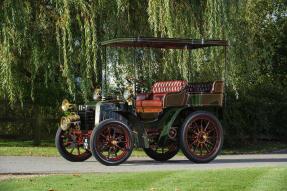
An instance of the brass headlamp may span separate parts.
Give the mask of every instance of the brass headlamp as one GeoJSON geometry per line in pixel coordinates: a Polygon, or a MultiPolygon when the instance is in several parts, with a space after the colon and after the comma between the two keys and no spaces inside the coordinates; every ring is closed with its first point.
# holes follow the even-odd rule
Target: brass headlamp
{"type": "Polygon", "coordinates": [[[93,95],[93,100],[96,100],[94,101],[100,100],[100,99],[102,96],[102,90],[100,89],[95,89],[93,95]]]}
{"type": "Polygon", "coordinates": [[[61,107],[63,111],[66,111],[73,108],[74,106],[72,103],[71,105],[67,99],[64,99],[62,103],[61,107]]]}
{"type": "Polygon", "coordinates": [[[65,117],[62,117],[61,120],[60,127],[65,131],[69,129],[72,123],[72,122],[77,121],[81,120],[80,119],[80,116],[74,113],[72,113],[72,114],[65,117]]]}

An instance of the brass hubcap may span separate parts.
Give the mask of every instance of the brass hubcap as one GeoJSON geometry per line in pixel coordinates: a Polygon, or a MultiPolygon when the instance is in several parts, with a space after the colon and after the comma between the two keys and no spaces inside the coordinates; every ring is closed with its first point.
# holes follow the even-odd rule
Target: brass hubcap
{"type": "Polygon", "coordinates": [[[198,135],[197,139],[199,143],[205,143],[207,139],[208,135],[207,137],[206,133],[202,132],[201,131],[198,135]]]}
{"type": "Polygon", "coordinates": [[[112,142],[111,140],[111,144],[116,146],[118,143],[118,141],[113,140],[112,142]]]}

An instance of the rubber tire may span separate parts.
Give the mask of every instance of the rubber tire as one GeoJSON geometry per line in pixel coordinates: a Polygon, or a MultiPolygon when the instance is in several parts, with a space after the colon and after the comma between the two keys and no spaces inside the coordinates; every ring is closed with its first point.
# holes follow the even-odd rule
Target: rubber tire
{"type": "Polygon", "coordinates": [[[99,124],[93,131],[90,138],[90,145],[93,156],[101,163],[107,166],[115,166],[120,164],[124,162],[128,159],[132,152],[134,145],[134,140],[132,132],[128,126],[127,124],[122,121],[117,120],[113,119],[108,119],[99,123],[99,124]],[[95,147],[96,143],[96,137],[98,132],[107,125],[110,123],[117,123],[123,126],[127,131],[129,136],[130,142],[130,148],[127,154],[121,159],[117,161],[110,161],[106,160],[99,155],[95,147]]]}
{"type": "Polygon", "coordinates": [[[211,161],[216,158],[216,157],[219,153],[221,150],[223,143],[223,130],[220,122],[216,116],[209,112],[203,111],[196,111],[187,116],[183,124],[182,125],[180,133],[180,140],[179,138],[180,143],[180,147],[185,156],[191,161],[197,163],[207,163],[211,161]],[[195,118],[202,115],[206,116],[212,119],[216,124],[219,130],[219,143],[214,153],[207,158],[205,158],[205,159],[194,156],[193,154],[189,152],[187,146],[186,146],[184,137],[185,135],[185,131],[190,121],[191,121],[195,118]]]}
{"type": "Polygon", "coordinates": [[[170,153],[164,154],[160,154],[156,152],[150,148],[143,148],[144,152],[151,158],[157,161],[163,162],[168,160],[172,158],[177,154],[179,150],[179,145],[178,148],[177,147],[176,151],[170,153]]]}
{"type": "Polygon", "coordinates": [[[60,139],[60,136],[63,131],[61,128],[58,128],[56,135],[55,140],[56,147],[61,156],[67,160],[73,162],[81,162],[86,160],[92,156],[92,153],[91,152],[87,152],[87,155],[86,155],[82,157],[76,157],[68,152],[67,151],[67,150],[62,147],[60,139]]]}

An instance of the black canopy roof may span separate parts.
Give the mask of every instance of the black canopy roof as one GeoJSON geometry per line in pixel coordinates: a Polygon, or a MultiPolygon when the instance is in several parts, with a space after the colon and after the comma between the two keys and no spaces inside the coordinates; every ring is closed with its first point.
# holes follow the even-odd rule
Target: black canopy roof
{"type": "Polygon", "coordinates": [[[104,41],[100,44],[104,46],[119,47],[145,47],[156,48],[177,49],[193,49],[206,47],[217,46],[228,46],[229,42],[225,40],[215,40],[195,39],[191,39],[169,38],[158,38],[152,37],[148,38],[144,37],[136,37],[138,38],[132,37],[134,38],[118,38],[105,41],[104,41]]]}

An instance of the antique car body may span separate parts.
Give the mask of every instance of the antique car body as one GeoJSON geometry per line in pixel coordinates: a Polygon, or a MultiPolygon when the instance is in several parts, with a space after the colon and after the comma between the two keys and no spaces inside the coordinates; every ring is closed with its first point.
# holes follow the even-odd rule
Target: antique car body
{"type": "MultiPolygon", "coordinates": [[[[61,119],[61,125],[58,130],[56,137],[56,143],[59,153],[68,160],[73,161],[84,161],[93,154],[98,161],[106,165],[117,165],[125,161],[130,155],[134,147],[139,148],[143,148],[147,155],[156,160],[161,161],[165,161],[171,158],[181,149],[187,158],[198,163],[208,162],[214,159],[220,151],[223,143],[223,131],[220,123],[215,114],[220,115],[222,111],[224,92],[224,81],[217,81],[198,83],[191,83],[184,80],[168,81],[155,82],[151,92],[145,93],[137,91],[137,86],[142,83],[135,78],[137,77],[135,57],[134,56],[135,75],[134,79],[130,77],[126,79],[133,83],[133,87],[127,88],[127,96],[123,98],[118,96],[108,97],[106,94],[106,62],[103,71],[102,90],[97,92],[96,100],[86,104],[76,106],[64,100],[62,106],[63,110],[75,110],[61,119]]],[[[102,45],[106,54],[106,47],[161,48],[188,50],[207,47],[218,46],[223,46],[225,54],[225,71],[226,69],[226,47],[229,41],[221,40],[187,39],[155,38],[140,38],[121,38],[105,41],[102,45]]]]}

